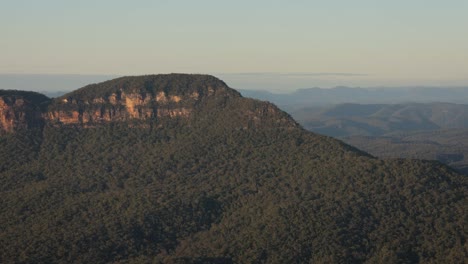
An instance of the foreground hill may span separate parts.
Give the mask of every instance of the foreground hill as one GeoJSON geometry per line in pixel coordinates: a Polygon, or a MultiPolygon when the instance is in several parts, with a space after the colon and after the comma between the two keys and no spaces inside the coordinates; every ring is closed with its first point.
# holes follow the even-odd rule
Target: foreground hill
{"type": "Polygon", "coordinates": [[[0,137],[0,263],[143,263],[147,262],[176,263],[397,263],[463,263],[466,259],[466,205],[467,179],[440,163],[404,160],[382,161],[331,138],[305,131],[291,118],[272,104],[244,98],[215,77],[200,75],[156,75],[136,77],[125,77],[86,87],[54,100],[41,113],[44,126],[28,128],[21,127],[0,137]]]}

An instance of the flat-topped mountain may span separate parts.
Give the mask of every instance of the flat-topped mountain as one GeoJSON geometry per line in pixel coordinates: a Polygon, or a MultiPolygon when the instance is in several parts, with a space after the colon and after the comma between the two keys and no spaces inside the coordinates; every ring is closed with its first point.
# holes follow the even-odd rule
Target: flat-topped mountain
{"type": "Polygon", "coordinates": [[[124,77],[97,84],[92,84],[57,98],[50,107],[45,118],[65,124],[89,124],[113,121],[123,121],[133,119],[141,120],[168,117],[187,117],[193,112],[196,105],[212,96],[221,97],[240,97],[239,93],[227,87],[225,83],[212,76],[200,75],[168,74],[170,75],[154,75],[135,77],[124,77]]]}
{"type": "Polygon", "coordinates": [[[31,128],[22,128],[0,135],[0,263],[463,263],[466,259],[466,210],[467,178],[438,162],[413,160],[380,160],[332,138],[306,131],[285,113],[272,104],[242,97],[216,78],[204,75],[178,75],[173,74],[121,78],[83,88],[47,103],[40,111],[44,125],[31,128]]]}
{"type": "MultiPolygon", "coordinates": [[[[238,92],[230,88],[222,81],[212,76],[206,75],[171,74],[153,75],[131,77],[123,77],[100,83],[89,85],[52,100],[43,95],[31,92],[16,92],[16,101],[11,99],[11,93],[3,92],[0,96],[0,102],[11,102],[0,105],[0,129],[7,132],[11,132],[18,128],[26,128],[32,124],[63,125],[76,125],[84,127],[94,126],[102,123],[147,120],[156,122],[166,118],[188,118],[198,111],[202,110],[211,103],[216,101],[220,102],[228,100],[235,101],[242,97],[238,92]],[[34,96],[38,97],[35,101],[30,101],[34,96]]],[[[293,121],[271,104],[258,102],[248,99],[241,99],[258,105],[263,104],[259,113],[248,113],[248,108],[244,114],[250,115],[254,123],[260,120],[257,114],[261,115],[275,112],[284,116],[280,119],[295,126],[293,121]]]]}

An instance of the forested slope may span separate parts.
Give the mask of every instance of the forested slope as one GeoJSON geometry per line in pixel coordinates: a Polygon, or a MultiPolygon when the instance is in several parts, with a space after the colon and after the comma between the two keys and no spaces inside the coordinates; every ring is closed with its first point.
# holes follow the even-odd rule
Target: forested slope
{"type": "Polygon", "coordinates": [[[467,259],[466,230],[466,178],[440,163],[411,160],[382,161],[332,138],[318,135],[303,130],[286,114],[270,104],[240,97],[233,93],[228,96],[215,96],[195,102],[190,116],[166,116],[146,120],[135,119],[84,127],[79,124],[65,125],[49,124],[42,129],[22,130],[0,137],[0,263],[140,263],[144,262],[179,263],[359,263],[462,263],[467,259]]]}

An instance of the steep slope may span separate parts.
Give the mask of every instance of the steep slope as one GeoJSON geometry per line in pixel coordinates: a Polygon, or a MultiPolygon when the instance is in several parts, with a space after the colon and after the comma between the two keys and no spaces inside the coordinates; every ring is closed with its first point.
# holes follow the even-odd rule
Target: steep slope
{"type": "Polygon", "coordinates": [[[41,127],[43,125],[42,112],[50,101],[50,99],[40,93],[11,90],[0,90],[0,133],[11,132],[21,129],[25,129],[37,127],[41,127]]]}
{"type": "Polygon", "coordinates": [[[239,97],[238,93],[227,87],[225,83],[213,77],[208,76],[194,75],[170,74],[172,75],[156,75],[141,77],[124,77],[101,83],[87,86],[58,98],[54,102],[49,108],[46,118],[51,121],[62,124],[79,124],[85,126],[100,123],[121,121],[155,119],[167,117],[188,117],[194,109],[200,100],[208,100],[213,96],[224,96],[239,97]]]}
{"type": "MultiPolygon", "coordinates": [[[[29,152],[28,164],[8,162],[0,172],[0,262],[43,263],[231,263],[350,263],[443,262],[462,263],[466,257],[466,178],[439,163],[407,160],[381,161],[331,138],[307,132],[286,114],[271,104],[244,98],[211,76],[193,75],[161,75],[157,76],[128,77],[85,88],[61,98],[50,106],[49,112],[62,111],[67,107],[83,116],[72,122],[49,122],[39,134],[12,133],[0,138],[2,157],[13,160],[29,152]],[[126,99],[128,94],[150,94],[153,99],[161,90],[157,87],[165,87],[165,97],[180,96],[181,101],[165,103],[152,99],[153,115],[149,118],[131,114],[126,99]],[[109,121],[83,120],[84,112],[94,113],[98,107],[112,109],[119,108],[121,115],[109,121]],[[190,108],[189,115],[157,116],[159,109],[175,109],[181,107],[190,108]],[[13,144],[20,141],[31,147],[12,156],[2,154],[13,144]],[[190,99],[193,89],[208,91],[210,86],[216,91],[211,95],[207,93],[195,100],[190,99]],[[107,103],[106,98],[119,91],[125,94],[118,104],[107,103]],[[119,86],[125,79],[138,84],[123,88],[119,86]],[[105,103],[93,101],[97,98],[104,98],[105,103]],[[177,88],[178,79],[186,80],[177,88]]],[[[138,109],[151,107],[142,103],[138,109]]]]}

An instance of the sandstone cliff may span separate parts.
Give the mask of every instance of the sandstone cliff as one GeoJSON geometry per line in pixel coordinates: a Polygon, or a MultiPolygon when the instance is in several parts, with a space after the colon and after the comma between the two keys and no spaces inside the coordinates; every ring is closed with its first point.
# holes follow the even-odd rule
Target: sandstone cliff
{"type": "Polygon", "coordinates": [[[142,120],[168,118],[186,118],[190,116],[196,106],[202,101],[214,96],[241,96],[236,92],[228,87],[225,83],[211,76],[202,75],[171,74],[167,75],[155,75],[132,77],[124,77],[97,84],[89,85],[54,100],[44,118],[53,124],[81,124],[85,126],[107,122],[135,120],[142,120]]]}
{"type": "Polygon", "coordinates": [[[275,122],[283,123],[287,126],[296,126],[295,122],[272,104],[263,102],[253,103],[252,99],[242,98],[238,92],[230,88],[222,81],[212,76],[204,75],[173,74],[154,75],[119,78],[101,83],[89,85],[58,98],[51,100],[44,96],[40,106],[36,103],[31,103],[21,97],[0,96],[0,114],[1,130],[8,132],[14,131],[18,128],[44,124],[52,126],[76,125],[83,127],[92,127],[102,123],[142,120],[149,120],[157,122],[166,119],[187,119],[195,113],[212,109],[219,110],[215,105],[209,105],[215,102],[223,104],[228,98],[234,101],[238,99],[243,102],[252,102],[244,105],[244,111],[236,114],[244,117],[247,123],[259,125],[266,119],[276,118],[275,122]]]}
{"type": "Polygon", "coordinates": [[[50,108],[48,112],[44,114],[44,118],[53,124],[79,124],[86,125],[118,121],[126,121],[134,119],[143,120],[166,117],[188,117],[192,110],[187,104],[187,101],[192,101],[198,99],[198,95],[193,95],[196,97],[183,98],[177,95],[168,96],[163,91],[154,96],[148,93],[143,94],[139,93],[127,93],[122,90],[120,90],[107,96],[99,97],[88,100],[74,97],[74,95],[67,95],[66,97],[57,99],[50,108]]]}
{"type": "Polygon", "coordinates": [[[33,92],[29,92],[9,90],[2,90],[0,93],[0,133],[5,132],[11,132],[20,129],[25,129],[37,127],[41,127],[44,122],[42,115],[46,106],[50,103],[50,99],[41,94],[33,92]]]}

